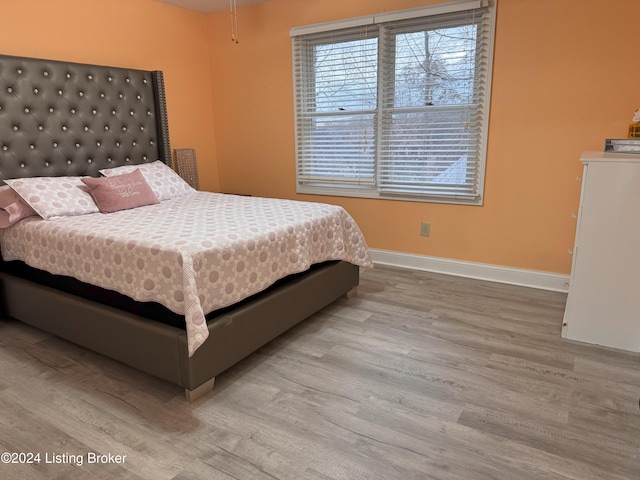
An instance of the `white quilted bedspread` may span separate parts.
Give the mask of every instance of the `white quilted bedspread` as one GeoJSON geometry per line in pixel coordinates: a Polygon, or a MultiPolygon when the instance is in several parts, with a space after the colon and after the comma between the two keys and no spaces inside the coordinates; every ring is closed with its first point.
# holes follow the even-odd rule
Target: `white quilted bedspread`
{"type": "Polygon", "coordinates": [[[306,270],[313,264],[329,260],[344,260],[363,267],[372,266],[366,242],[356,223],[342,207],[325,204],[197,192],[153,205],[107,214],[99,213],[46,220],[35,217],[28,218],[1,232],[3,260],[21,260],[34,267],[56,274],[72,276],[82,281],[125,294],[138,301],[154,301],[185,317],[190,356],[208,337],[205,313],[230,305],[261,291],[285,276],[306,270]]]}

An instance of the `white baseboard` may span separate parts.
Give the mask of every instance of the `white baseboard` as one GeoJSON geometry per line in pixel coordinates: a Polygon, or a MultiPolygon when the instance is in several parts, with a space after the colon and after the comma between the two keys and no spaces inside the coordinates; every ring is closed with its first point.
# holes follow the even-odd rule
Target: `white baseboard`
{"type": "Polygon", "coordinates": [[[371,255],[375,264],[386,265],[426,271],[470,278],[560,292],[568,292],[570,276],[555,273],[507,267],[441,258],[376,249],[370,249],[371,255]]]}

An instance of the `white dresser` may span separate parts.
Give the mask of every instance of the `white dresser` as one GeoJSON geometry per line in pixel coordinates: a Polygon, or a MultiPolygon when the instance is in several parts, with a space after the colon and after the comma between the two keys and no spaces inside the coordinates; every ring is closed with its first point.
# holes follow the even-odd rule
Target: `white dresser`
{"type": "Polygon", "coordinates": [[[581,157],[584,169],[570,284],[562,332],[563,338],[607,346],[636,352],[640,352],[640,155],[596,152],[584,152],[581,157]]]}

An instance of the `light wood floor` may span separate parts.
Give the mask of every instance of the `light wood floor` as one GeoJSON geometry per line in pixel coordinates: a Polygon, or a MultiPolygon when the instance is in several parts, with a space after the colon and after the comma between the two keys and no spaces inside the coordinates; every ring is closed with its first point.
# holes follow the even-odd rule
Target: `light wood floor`
{"type": "Polygon", "coordinates": [[[0,465],[0,479],[237,479],[346,480],[445,479],[561,479],[640,479],[640,355],[560,340],[560,329],[566,295],[562,294],[427,273],[379,267],[363,273],[358,298],[343,299],[298,326],[219,377],[212,393],[192,404],[185,403],[180,389],[14,321],[0,320],[0,451],[41,453],[40,465],[0,465]],[[86,464],[89,452],[127,456],[123,464],[86,464]],[[82,456],[83,465],[43,463],[55,453],[82,456]]]}

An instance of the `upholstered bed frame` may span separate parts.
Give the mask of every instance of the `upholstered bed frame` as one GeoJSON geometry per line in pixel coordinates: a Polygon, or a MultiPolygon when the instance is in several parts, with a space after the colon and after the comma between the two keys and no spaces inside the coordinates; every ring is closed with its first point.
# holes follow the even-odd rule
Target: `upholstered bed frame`
{"type": "MultiPolygon", "coordinates": [[[[289,328],[355,288],[359,280],[359,268],[346,262],[330,262],[315,267],[303,274],[281,281],[278,285],[235,306],[207,316],[210,336],[191,358],[187,354],[186,331],[181,327],[156,321],[153,314],[140,314],[141,308],[115,307],[107,293],[86,285],[78,290],[57,288],[58,281],[42,282],[26,267],[14,268],[13,262],[0,262],[0,297],[2,314],[32,325],[185,388],[187,400],[192,400],[211,390],[216,376],[289,328]]],[[[162,72],[137,70],[0,55],[0,180],[30,176],[99,175],[99,169],[161,160],[172,165],[162,72]]]]}

